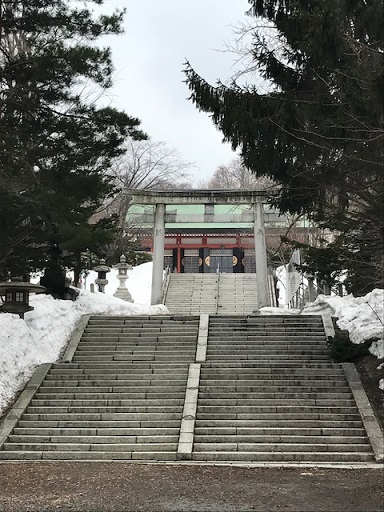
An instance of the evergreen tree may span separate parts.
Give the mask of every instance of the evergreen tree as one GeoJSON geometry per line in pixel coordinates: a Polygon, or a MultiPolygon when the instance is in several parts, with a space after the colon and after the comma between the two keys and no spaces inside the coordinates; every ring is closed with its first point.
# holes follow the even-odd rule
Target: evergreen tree
{"type": "MultiPolygon", "coordinates": [[[[220,82],[214,87],[204,81],[188,63],[186,69],[187,83],[192,92],[191,98],[198,108],[211,114],[213,120],[234,149],[240,149],[243,163],[258,175],[268,176],[281,185],[280,194],[275,203],[284,212],[308,213],[324,227],[350,234],[347,241],[358,252],[363,249],[362,235],[369,235],[372,251],[368,265],[350,271],[370,276],[370,287],[383,285],[383,262],[384,216],[383,199],[384,107],[383,103],[384,77],[383,4],[381,0],[250,0],[251,8],[248,14],[256,18],[251,51],[255,69],[272,85],[269,93],[259,91],[256,86],[232,84],[226,87],[220,82]],[[271,28],[259,29],[263,22],[271,28]]],[[[352,290],[359,293],[359,285],[352,290]]]]}
{"type": "MultiPolygon", "coordinates": [[[[23,275],[34,269],[43,268],[52,255],[63,264],[65,258],[77,266],[80,252],[97,243],[97,237],[103,245],[110,236],[104,232],[104,226],[88,226],[88,219],[115,190],[108,172],[114,159],[123,153],[123,144],[127,137],[139,140],[147,137],[139,128],[140,121],[124,113],[96,102],[93,98],[111,86],[112,67],[110,50],[94,45],[99,36],[121,32],[122,11],[108,16],[95,16],[85,2],[64,0],[3,0],[0,4],[1,13],[0,40],[0,278],[5,278],[9,273],[23,275]]],[[[91,0],[87,3],[102,4],[101,0],[91,0]]]]}

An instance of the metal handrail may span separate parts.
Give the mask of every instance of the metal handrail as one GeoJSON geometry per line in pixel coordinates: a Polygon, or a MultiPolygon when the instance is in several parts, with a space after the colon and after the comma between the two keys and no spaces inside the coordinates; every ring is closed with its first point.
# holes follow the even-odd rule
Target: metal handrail
{"type": "Polygon", "coordinates": [[[297,309],[301,309],[308,301],[309,303],[309,294],[308,287],[302,280],[299,287],[293,296],[290,300],[287,305],[288,308],[297,309]]]}
{"type": "Polygon", "coordinates": [[[217,272],[217,280],[216,297],[216,304],[215,306],[216,314],[218,314],[219,300],[220,276],[220,272],[217,272]]]}
{"type": "Polygon", "coordinates": [[[268,274],[268,291],[270,299],[271,305],[271,307],[278,307],[276,293],[273,276],[272,274],[268,274]]]}
{"type": "Polygon", "coordinates": [[[288,308],[300,309],[304,307],[307,303],[311,301],[310,294],[316,293],[312,300],[315,300],[316,296],[320,294],[330,295],[331,289],[334,294],[339,296],[343,296],[344,292],[343,288],[342,283],[335,283],[334,287],[330,288],[328,292],[317,283],[316,284],[316,291],[314,292],[312,287],[312,292],[310,292],[309,286],[301,280],[300,285],[294,295],[290,300],[287,305],[288,308]]]}
{"type": "Polygon", "coordinates": [[[169,266],[167,266],[165,270],[165,274],[163,278],[162,289],[162,304],[165,304],[165,301],[169,285],[171,271],[169,266]]]}

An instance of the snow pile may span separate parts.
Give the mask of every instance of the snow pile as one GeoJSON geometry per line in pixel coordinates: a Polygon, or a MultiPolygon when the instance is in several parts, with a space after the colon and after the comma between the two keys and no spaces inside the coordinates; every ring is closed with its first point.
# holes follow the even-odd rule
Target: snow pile
{"type": "Polygon", "coordinates": [[[377,339],[371,344],[370,352],[380,359],[384,358],[384,290],[380,289],[376,289],[362,297],[354,297],[350,295],[344,297],[320,295],[314,302],[306,305],[303,310],[303,314],[320,314],[326,312],[337,318],[338,316],[337,325],[343,330],[347,330],[352,342],[357,344],[372,339],[377,339]]]}
{"type": "Polygon", "coordinates": [[[296,315],[300,314],[300,310],[280,307],[262,307],[258,312],[259,314],[264,315],[296,315]]]}
{"type": "MultiPolygon", "coordinates": [[[[31,295],[30,303],[34,310],[25,314],[25,320],[20,319],[18,315],[6,314],[0,314],[0,414],[13,399],[18,390],[24,386],[37,366],[43,363],[50,363],[58,360],[70,338],[71,334],[80,318],[84,314],[131,315],[153,315],[169,313],[164,305],[131,304],[104,293],[91,293],[86,290],[79,290],[80,294],[75,302],[55,299],[48,295],[31,295]]],[[[152,267],[151,263],[147,263],[130,271],[130,292],[134,298],[139,297],[149,303],[150,287],[148,291],[152,267]]],[[[118,280],[114,279],[108,291],[114,292],[118,284],[118,280]]]]}

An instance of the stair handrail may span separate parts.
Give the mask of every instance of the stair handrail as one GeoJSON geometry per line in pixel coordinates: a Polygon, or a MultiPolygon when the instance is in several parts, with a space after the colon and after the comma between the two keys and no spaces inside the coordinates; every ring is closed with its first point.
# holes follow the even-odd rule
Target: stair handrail
{"type": "Polygon", "coordinates": [[[165,304],[165,301],[168,290],[170,279],[170,275],[171,273],[170,268],[171,267],[167,266],[164,274],[162,286],[162,304],[165,304]]]}
{"type": "Polygon", "coordinates": [[[302,278],[299,287],[293,296],[290,300],[287,305],[288,308],[299,309],[303,308],[307,303],[314,301],[319,294],[329,295],[334,294],[340,296],[344,296],[344,291],[343,284],[339,282],[332,287],[328,284],[328,290],[326,286],[321,287],[320,282],[315,285],[313,277],[306,275],[307,283],[305,283],[302,278]]]}
{"type": "Polygon", "coordinates": [[[295,293],[290,300],[287,305],[288,308],[293,309],[299,309],[303,308],[306,303],[310,301],[308,299],[309,294],[308,287],[303,281],[301,281],[299,286],[295,293]]]}
{"type": "Polygon", "coordinates": [[[215,275],[217,275],[217,281],[216,298],[216,304],[215,306],[216,314],[218,313],[219,301],[220,282],[220,272],[219,272],[215,275]]]}
{"type": "Polygon", "coordinates": [[[272,308],[273,307],[278,307],[278,303],[276,293],[274,278],[272,274],[268,274],[268,285],[269,295],[272,308]]]}

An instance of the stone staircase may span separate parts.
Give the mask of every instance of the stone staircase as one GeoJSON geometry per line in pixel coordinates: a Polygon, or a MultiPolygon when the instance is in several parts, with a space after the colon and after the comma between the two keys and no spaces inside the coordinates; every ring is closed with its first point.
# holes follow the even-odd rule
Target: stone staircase
{"type": "Polygon", "coordinates": [[[34,396],[8,434],[0,431],[0,460],[88,460],[175,461],[179,458],[198,462],[291,463],[323,463],[356,464],[374,461],[374,454],[341,365],[332,363],[328,355],[322,318],[318,316],[269,316],[253,315],[209,316],[197,316],[121,317],[91,317],[70,362],[53,364],[41,384],[31,384],[34,396]]]}
{"type": "Polygon", "coordinates": [[[23,415],[0,451],[0,460],[29,460],[33,459],[56,460],[175,460],[178,442],[189,365],[195,358],[198,327],[198,318],[166,317],[161,316],[145,317],[101,317],[93,316],[89,321],[71,362],[54,364],[23,415]]]}
{"type": "MultiPolygon", "coordinates": [[[[199,314],[204,313],[224,315],[229,314],[235,314],[244,315],[251,314],[258,308],[256,274],[233,273],[209,274],[198,273],[192,274],[171,274],[165,299],[165,304],[171,314],[199,314]]],[[[275,305],[273,282],[269,282],[271,304],[275,305]]]]}
{"type": "Polygon", "coordinates": [[[224,315],[238,314],[243,315],[252,314],[258,307],[256,274],[248,274],[240,273],[238,274],[220,274],[219,277],[217,314],[224,315]]]}
{"type": "Polygon", "coordinates": [[[198,315],[202,313],[216,314],[217,310],[218,290],[218,274],[206,274],[192,273],[178,274],[174,273],[170,275],[168,287],[164,303],[171,314],[182,315],[198,315]]]}
{"type": "Polygon", "coordinates": [[[233,317],[210,317],[208,345],[206,362],[201,365],[199,392],[192,459],[198,461],[295,462],[365,462],[374,460],[372,449],[364,429],[363,424],[341,366],[331,362],[326,348],[324,331],[321,317],[301,316],[259,316],[233,317]]]}

